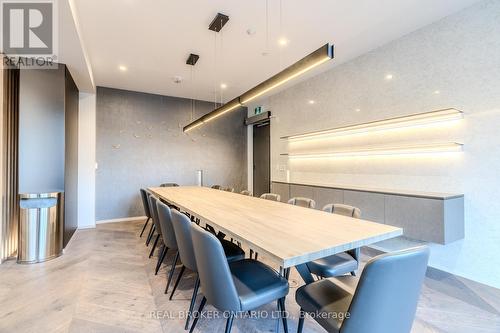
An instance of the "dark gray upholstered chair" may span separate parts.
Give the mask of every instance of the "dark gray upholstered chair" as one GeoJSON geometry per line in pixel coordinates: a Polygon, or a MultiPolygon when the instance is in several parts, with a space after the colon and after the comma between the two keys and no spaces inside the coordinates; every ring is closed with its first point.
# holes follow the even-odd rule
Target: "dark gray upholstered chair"
{"type": "Polygon", "coordinates": [[[260,196],[261,200],[262,199],[274,201],[276,201],[280,202],[281,198],[279,194],[269,193],[265,193],[260,196]]]}
{"type": "Polygon", "coordinates": [[[231,187],[224,187],[223,190],[227,192],[231,192],[234,193],[235,191],[235,189],[231,187]]]}
{"type": "MultiPolygon", "coordinates": [[[[180,258],[182,265],[181,270],[178,276],[171,294],[169,298],[171,300],[185,271],[186,268],[197,273],[197,263],[195,257],[192,238],[192,228],[199,228],[199,226],[191,221],[186,215],[172,209],[172,225],[173,225],[178,246],[178,254],[174,260],[169,278],[169,282],[178,259],[180,258]]],[[[197,276],[189,309],[187,318],[186,319],[185,329],[188,329],[189,323],[200,284],[200,278],[197,276]]],[[[226,260],[239,260],[244,259],[244,251],[242,254],[228,258],[226,256],[226,260]]],[[[168,291],[168,284],[165,292],[166,294],[168,291]]]]}
{"type": "Polygon", "coordinates": [[[156,276],[164,260],[169,249],[172,250],[177,250],[177,244],[175,235],[174,230],[172,224],[172,215],[170,207],[161,201],[157,201],[157,207],[158,219],[161,230],[161,232],[163,243],[160,253],[155,271],[156,276]]]}
{"type": "Polygon", "coordinates": [[[252,192],[248,190],[244,190],[240,192],[240,194],[248,196],[252,196],[252,192]]]}
{"type": "Polygon", "coordinates": [[[323,211],[330,213],[332,213],[342,215],[356,218],[360,218],[361,216],[361,212],[359,208],[343,204],[328,204],[323,207],[323,211]]]}
{"type": "Polygon", "coordinates": [[[153,194],[151,192],[147,191],[146,193],[147,197],[147,202],[149,207],[149,211],[151,215],[151,219],[152,221],[150,229],[148,233],[148,236],[146,240],[146,246],[149,246],[150,243],[155,231],[155,226],[156,228],[153,218],[153,212],[151,206],[151,202],[150,198],[153,194]]]}
{"type": "Polygon", "coordinates": [[[150,207],[149,204],[148,195],[146,190],[141,188],[140,191],[141,197],[145,215],[146,215],[147,219],[144,224],[144,225],[140,234],[140,236],[141,238],[148,224],[151,219],[150,207]]]}
{"type": "Polygon", "coordinates": [[[299,323],[297,332],[301,333],[304,325],[304,313],[313,314],[316,321],[329,332],[356,333],[407,333],[411,331],[422,284],[425,276],[430,250],[426,247],[420,247],[402,251],[381,255],[369,261],[362,272],[359,282],[354,293],[341,286],[348,279],[355,279],[348,276],[337,279],[325,279],[300,287],[296,293],[296,300],[301,308],[299,323]],[[350,315],[344,318],[343,313],[350,315]]]}
{"type": "Polygon", "coordinates": [[[176,183],[164,183],[159,186],[161,187],[178,187],[180,186],[176,183]]]}
{"type": "Polygon", "coordinates": [[[150,210],[152,215],[152,219],[155,226],[156,236],[154,243],[149,255],[150,259],[153,255],[159,240],[160,240],[161,234],[161,230],[158,219],[158,214],[157,205],[158,199],[154,195],[150,195],[149,197],[150,203],[150,210]]]}
{"type": "Polygon", "coordinates": [[[314,209],[316,204],[314,200],[312,199],[300,197],[295,197],[288,200],[288,203],[293,205],[302,207],[307,208],[312,208],[314,209]]]}
{"type": "Polygon", "coordinates": [[[210,188],[215,189],[217,189],[220,190],[224,188],[220,185],[214,185],[210,188]]]}
{"type": "MultiPolygon", "coordinates": [[[[219,310],[229,313],[225,333],[230,333],[234,316],[239,312],[250,311],[270,302],[278,301],[280,312],[286,333],[288,332],[284,305],[284,301],[289,290],[288,281],[282,277],[270,267],[258,261],[247,259],[228,263],[225,257],[224,251],[217,237],[201,228],[192,228],[192,234],[193,244],[201,287],[204,295],[198,310],[198,315],[202,311],[207,301],[219,310]]],[[[200,316],[196,316],[190,331],[192,333],[200,316]]]]}
{"type": "MultiPolygon", "coordinates": [[[[333,277],[343,275],[349,273],[354,276],[356,275],[356,271],[359,267],[360,253],[360,249],[357,248],[352,250],[323,258],[307,263],[307,266],[310,272],[320,277],[333,277]]],[[[362,212],[358,208],[342,204],[329,204],[323,207],[323,211],[355,218],[360,218],[362,212]]]]}

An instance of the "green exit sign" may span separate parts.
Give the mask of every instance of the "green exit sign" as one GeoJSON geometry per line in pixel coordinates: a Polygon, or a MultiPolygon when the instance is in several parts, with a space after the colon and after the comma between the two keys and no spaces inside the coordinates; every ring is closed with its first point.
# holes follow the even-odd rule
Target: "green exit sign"
{"type": "Polygon", "coordinates": [[[262,113],[262,107],[260,106],[256,107],[254,110],[254,114],[256,115],[262,113]]]}

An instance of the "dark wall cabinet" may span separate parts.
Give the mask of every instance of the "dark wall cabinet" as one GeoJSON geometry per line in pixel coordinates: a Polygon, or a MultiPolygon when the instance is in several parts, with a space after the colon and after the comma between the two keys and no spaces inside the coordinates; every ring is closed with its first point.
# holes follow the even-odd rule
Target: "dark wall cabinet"
{"type": "Polygon", "coordinates": [[[42,193],[58,191],[64,191],[65,212],[64,233],[64,246],[68,243],[77,227],[78,145],[78,114],[79,92],[69,71],[65,65],[60,64],[57,69],[21,69],[19,81],[19,158],[18,162],[19,170],[19,193],[42,193]]]}

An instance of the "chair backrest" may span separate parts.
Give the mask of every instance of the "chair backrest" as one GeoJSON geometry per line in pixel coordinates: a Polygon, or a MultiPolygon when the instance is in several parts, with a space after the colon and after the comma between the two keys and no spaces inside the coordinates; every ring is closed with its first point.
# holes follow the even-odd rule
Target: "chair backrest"
{"type": "Polygon", "coordinates": [[[330,213],[332,213],[342,215],[356,218],[360,218],[361,216],[361,212],[359,208],[352,206],[341,204],[328,204],[323,207],[323,211],[330,213]]]}
{"type": "Polygon", "coordinates": [[[344,320],[340,332],[345,333],[363,332],[378,333],[403,333],[411,331],[422,284],[425,276],[429,255],[429,249],[423,246],[402,251],[381,255],[369,261],[363,271],[349,309],[350,316],[344,320]]]}
{"type": "Polygon", "coordinates": [[[240,194],[248,196],[252,196],[252,192],[251,192],[248,190],[244,190],[240,192],[240,194]]]}
{"type": "Polygon", "coordinates": [[[316,202],[312,199],[301,197],[294,197],[289,200],[288,203],[293,205],[308,208],[315,208],[316,202]]]}
{"type": "Polygon", "coordinates": [[[179,185],[175,183],[164,183],[159,186],[161,187],[179,187],[179,185]]]}
{"type": "Polygon", "coordinates": [[[221,311],[241,311],[241,305],[238,295],[224,251],[220,242],[217,237],[210,233],[195,225],[192,230],[192,235],[200,282],[204,295],[207,299],[207,301],[221,311]]]}
{"type": "Polygon", "coordinates": [[[227,192],[233,192],[236,190],[234,188],[230,187],[224,187],[223,190],[227,192]]]}
{"type": "Polygon", "coordinates": [[[279,194],[269,193],[265,193],[261,195],[260,198],[263,199],[274,201],[278,201],[278,203],[281,199],[280,195],[279,194]]]}
{"type": "Polygon", "coordinates": [[[222,186],[220,185],[214,185],[210,188],[215,189],[221,190],[222,188],[222,186]]]}
{"type": "Polygon", "coordinates": [[[150,204],[150,208],[153,222],[155,226],[156,230],[160,235],[161,233],[161,227],[159,223],[158,216],[158,211],[157,206],[158,200],[152,193],[149,197],[150,204]]]}
{"type": "Polygon", "coordinates": [[[140,191],[142,202],[145,214],[148,218],[151,218],[150,204],[149,203],[148,194],[146,190],[141,188],[140,191]]]}
{"type": "Polygon", "coordinates": [[[192,227],[197,225],[191,222],[189,218],[184,214],[176,210],[171,210],[172,218],[172,222],[175,234],[178,249],[180,258],[182,263],[189,269],[196,272],[197,270],[197,265],[196,261],[193,247],[192,234],[192,227]]]}
{"type": "Polygon", "coordinates": [[[161,201],[157,201],[157,207],[159,224],[162,232],[162,238],[165,245],[167,247],[170,249],[177,249],[177,244],[175,234],[172,223],[172,215],[170,207],[161,201]]]}

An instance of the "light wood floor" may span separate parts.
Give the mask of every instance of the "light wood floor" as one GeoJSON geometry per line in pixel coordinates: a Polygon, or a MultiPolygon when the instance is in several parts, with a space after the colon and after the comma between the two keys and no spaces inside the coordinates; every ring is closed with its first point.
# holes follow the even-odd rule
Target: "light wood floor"
{"type": "MultiPolygon", "coordinates": [[[[154,275],[155,259],[148,259],[148,250],[144,245],[144,239],[138,239],[142,221],[100,225],[95,229],[77,231],[62,257],[42,264],[32,265],[18,265],[13,261],[0,265],[0,332],[183,332],[184,320],[178,317],[179,312],[187,309],[193,283],[192,276],[179,285],[179,291],[171,302],[163,293],[166,279],[166,267],[162,268],[158,276],[154,275]]],[[[489,287],[429,268],[412,332],[451,332],[500,333],[500,290],[489,287]]],[[[236,319],[233,332],[273,332],[276,326],[276,319],[249,319],[236,319]]],[[[296,332],[298,308],[293,298],[299,276],[292,270],[291,282],[292,287],[287,298],[287,308],[290,313],[290,332],[296,332]]],[[[199,323],[197,332],[217,332],[223,329],[224,319],[202,319],[199,323]]],[[[324,332],[313,320],[307,320],[304,332],[324,332]]],[[[364,262],[375,252],[364,248],[363,255],[364,262]]],[[[275,311],[275,304],[270,304],[261,310],[275,311]]],[[[172,255],[168,255],[166,263],[172,262],[172,255]]]]}

